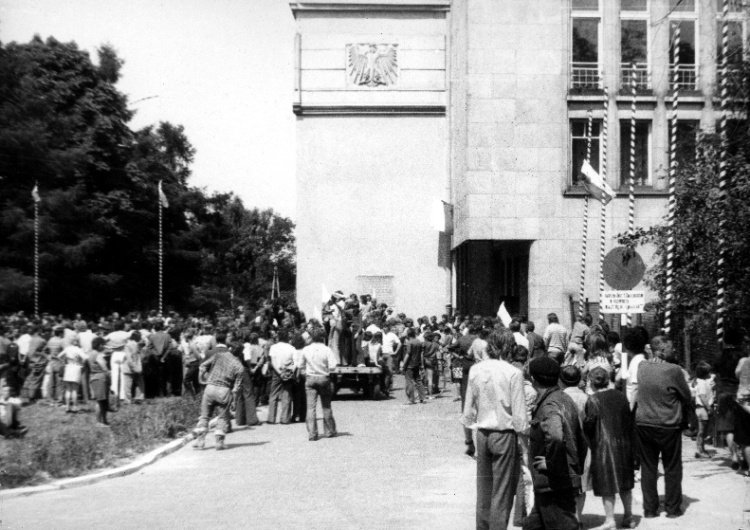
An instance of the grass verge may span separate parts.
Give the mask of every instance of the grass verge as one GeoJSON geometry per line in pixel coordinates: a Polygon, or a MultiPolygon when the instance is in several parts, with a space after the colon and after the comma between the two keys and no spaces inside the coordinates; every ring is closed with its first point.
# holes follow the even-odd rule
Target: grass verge
{"type": "Polygon", "coordinates": [[[195,425],[200,411],[200,401],[186,397],[173,397],[147,401],[140,405],[122,406],[118,412],[109,414],[110,427],[96,423],[93,404],[83,407],[84,411],[77,414],[65,414],[64,409],[40,404],[36,404],[23,408],[21,417],[22,423],[30,428],[28,434],[22,439],[0,439],[0,486],[4,489],[42,484],[51,480],[82,475],[92,470],[108,467],[152,449],[159,445],[184,434],[195,425]]]}

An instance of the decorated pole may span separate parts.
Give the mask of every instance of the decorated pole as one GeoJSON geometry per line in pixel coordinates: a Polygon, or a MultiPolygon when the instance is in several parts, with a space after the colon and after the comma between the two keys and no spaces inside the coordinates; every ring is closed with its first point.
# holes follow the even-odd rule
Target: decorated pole
{"type": "MultiPolygon", "coordinates": [[[[635,231],[635,214],[634,210],[635,202],[635,151],[636,121],[637,79],[637,74],[636,65],[634,62],[632,66],[631,79],[632,102],[631,109],[630,146],[630,168],[628,184],[629,188],[628,213],[628,235],[633,238],[635,231]]],[[[630,313],[627,314],[627,325],[632,326],[632,317],[630,313]]]]}
{"type": "MultiPolygon", "coordinates": [[[[719,200],[726,200],[727,176],[728,141],[727,132],[727,124],[729,104],[728,85],[728,22],[729,0],[723,0],[722,21],[722,39],[721,48],[722,52],[721,75],[721,108],[720,131],[721,142],[720,155],[719,200]]],[[[716,336],[719,344],[723,346],[724,336],[725,290],[726,277],[725,264],[727,249],[725,234],[726,215],[722,212],[719,219],[719,240],[718,279],[716,309],[717,314],[716,329],[716,336]]]]}
{"type": "Polygon", "coordinates": [[[162,189],[162,181],[160,180],[158,184],[159,210],[158,214],[159,230],[159,254],[158,287],[158,301],[159,315],[163,314],[163,208],[168,207],[168,201],[162,189]]]}
{"type": "Polygon", "coordinates": [[[32,191],[32,196],[34,203],[34,308],[35,318],[39,319],[39,208],[40,198],[38,190],[38,184],[35,183],[35,185],[32,191]]]}
{"type": "Polygon", "coordinates": [[[679,52],[681,35],[679,22],[675,24],[673,59],[673,95],[672,99],[670,157],[668,212],[668,230],[666,276],[666,301],[664,327],[664,332],[669,336],[671,332],[673,301],[673,286],[675,239],[674,229],[676,200],[677,144],[677,121],[679,101],[680,61],[680,56],[679,52]]]}
{"type": "MultiPolygon", "coordinates": [[[[584,197],[583,210],[582,252],[581,259],[580,287],[579,292],[579,299],[578,316],[582,319],[584,314],[585,279],[588,230],[589,204],[588,192],[584,197]]],[[[587,130],[587,148],[586,159],[590,165],[592,146],[593,112],[589,109],[588,113],[587,130]]]]}
{"type": "MultiPolygon", "coordinates": [[[[599,298],[600,302],[599,319],[604,321],[604,315],[601,310],[601,302],[602,304],[605,289],[604,272],[603,266],[606,252],[606,208],[607,202],[602,199],[600,218],[600,251],[599,274],[599,298]]],[[[604,113],[602,125],[601,148],[601,162],[600,167],[602,180],[606,183],[607,175],[607,152],[609,107],[608,92],[607,87],[604,87],[604,113]]]]}

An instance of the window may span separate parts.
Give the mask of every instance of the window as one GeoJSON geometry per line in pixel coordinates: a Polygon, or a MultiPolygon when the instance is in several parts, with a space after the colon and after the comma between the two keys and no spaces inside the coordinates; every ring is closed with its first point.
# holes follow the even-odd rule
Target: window
{"type": "Polygon", "coordinates": [[[630,11],[643,12],[647,11],[648,7],[648,0],[621,0],[621,11],[630,11]]]}
{"type": "Polygon", "coordinates": [[[691,90],[697,90],[697,65],[696,20],[678,20],[670,21],[670,47],[669,56],[671,68],[670,84],[673,80],[674,68],[674,48],[676,28],[679,26],[680,31],[679,62],[678,80],[680,89],[691,90]]]}
{"type": "Polygon", "coordinates": [[[596,18],[580,18],[574,17],[572,21],[572,52],[571,75],[571,89],[600,89],[599,58],[599,34],[600,20],[596,18]]]}
{"type": "MultiPolygon", "coordinates": [[[[736,20],[728,21],[728,65],[735,66],[743,60],[743,25],[742,21],[736,20]]],[[[723,55],[722,36],[722,21],[719,19],[717,30],[717,66],[721,68],[723,55]]]]}
{"type": "Polygon", "coordinates": [[[648,20],[642,19],[622,19],[621,24],[621,52],[622,76],[621,83],[623,88],[630,88],[634,76],[638,89],[645,89],[650,88],[648,62],[648,20]]]}
{"type": "Polygon", "coordinates": [[[695,12],[696,8],[696,0],[669,0],[669,9],[670,13],[677,12],[695,12]]]}
{"type": "MultiPolygon", "coordinates": [[[[677,162],[679,166],[684,166],[693,163],[695,159],[697,144],[697,139],[700,128],[700,122],[697,120],[678,120],[677,125],[677,145],[676,152],[677,162]]],[[[670,123],[670,135],[671,133],[671,121],[670,123]]]]}
{"type": "MultiPolygon", "coordinates": [[[[571,181],[572,185],[581,185],[581,168],[586,157],[588,148],[588,137],[587,133],[588,123],[588,119],[575,119],[570,121],[571,139],[571,181]]],[[[601,120],[593,120],[591,135],[591,158],[590,163],[595,170],[599,171],[601,144],[601,120]]]]}
{"type": "Polygon", "coordinates": [[[572,0],[572,9],[575,11],[598,11],[599,7],[599,0],[572,0]]]}
{"type": "MultiPolygon", "coordinates": [[[[651,121],[636,121],[635,148],[635,184],[639,186],[651,186],[650,155],[650,143],[651,121]]],[[[620,125],[620,159],[621,187],[627,187],[630,176],[630,152],[631,124],[630,120],[621,120],[620,125]]]]}

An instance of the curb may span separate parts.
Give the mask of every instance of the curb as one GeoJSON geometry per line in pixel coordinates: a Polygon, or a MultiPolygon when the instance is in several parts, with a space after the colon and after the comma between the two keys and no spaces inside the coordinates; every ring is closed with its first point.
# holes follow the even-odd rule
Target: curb
{"type": "Polygon", "coordinates": [[[3,500],[47,492],[73,488],[97,483],[106,480],[126,476],[137,472],[181,448],[194,439],[194,434],[191,433],[174,440],[144,455],[133,462],[120,467],[78,477],[58,480],[50,484],[21,488],[17,488],[0,491],[0,500],[3,500]]]}

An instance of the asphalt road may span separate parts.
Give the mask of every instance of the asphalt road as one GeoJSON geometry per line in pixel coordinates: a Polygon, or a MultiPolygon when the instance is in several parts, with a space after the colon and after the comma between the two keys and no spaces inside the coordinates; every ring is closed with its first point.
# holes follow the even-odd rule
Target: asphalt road
{"type": "MultiPolygon", "coordinates": [[[[459,407],[451,393],[422,405],[406,406],[402,378],[396,378],[396,399],[371,402],[343,391],[332,407],[340,436],[309,443],[304,424],[268,425],[238,430],[227,437],[228,451],[213,451],[213,436],[209,435],[206,451],[196,451],[188,446],[136,474],[83,487],[0,501],[0,529],[165,528],[348,529],[469,529],[474,527],[475,491],[475,461],[465,455],[458,415],[459,407]]],[[[688,440],[685,447],[685,516],[679,519],[640,520],[639,529],[676,528],[723,530],[750,528],[744,521],[749,504],[747,479],[733,473],[718,456],[708,463],[692,460],[693,447],[688,440]]],[[[584,513],[584,524],[588,529],[604,522],[601,500],[589,495],[584,513]]],[[[639,486],[635,487],[635,514],[642,514],[639,486]]]]}

